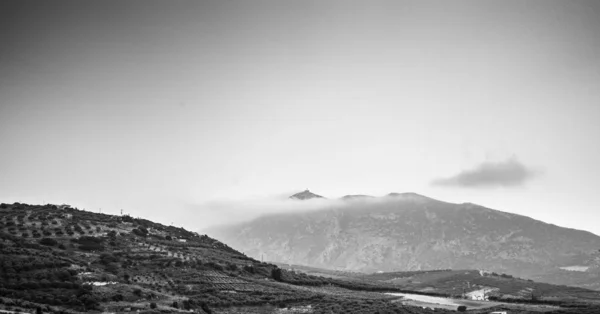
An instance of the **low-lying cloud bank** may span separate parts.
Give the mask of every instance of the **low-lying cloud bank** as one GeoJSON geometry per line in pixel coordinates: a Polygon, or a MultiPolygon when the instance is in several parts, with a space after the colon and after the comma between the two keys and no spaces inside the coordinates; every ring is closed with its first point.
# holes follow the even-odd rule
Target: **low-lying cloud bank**
{"type": "Polygon", "coordinates": [[[536,172],[521,163],[514,157],[507,160],[498,162],[484,162],[472,169],[462,171],[455,175],[450,177],[437,179],[432,182],[432,185],[473,188],[496,187],[510,187],[521,186],[538,174],[536,172]]]}
{"type": "Polygon", "coordinates": [[[359,197],[347,199],[338,199],[317,198],[306,200],[298,200],[280,197],[248,199],[240,200],[219,200],[208,202],[201,204],[189,205],[187,211],[195,213],[189,215],[190,219],[194,219],[195,225],[193,230],[198,230],[203,233],[211,231],[220,226],[240,223],[252,220],[263,215],[276,214],[284,214],[329,209],[337,209],[342,208],[346,209],[361,208],[368,204],[396,201],[401,199],[420,202],[424,197],[411,193],[405,193],[392,196],[378,197],[359,197]]]}
{"type": "Polygon", "coordinates": [[[238,223],[250,220],[266,214],[281,213],[286,213],[315,210],[334,207],[344,201],[341,200],[329,199],[294,200],[287,198],[267,198],[265,199],[223,200],[215,200],[201,204],[189,205],[188,210],[196,213],[191,217],[197,217],[197,229],[202,231],[214,226],[232,224],[238,223]]]}

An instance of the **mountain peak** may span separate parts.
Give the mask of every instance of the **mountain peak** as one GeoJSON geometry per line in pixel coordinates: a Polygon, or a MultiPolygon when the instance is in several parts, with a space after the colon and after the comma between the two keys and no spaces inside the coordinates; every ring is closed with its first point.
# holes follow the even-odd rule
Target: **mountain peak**
{"type": "Polygon", "coordinates": [[[306,190],[295,194],[289,197],[290,199],[305,200],[316,198],[324,198],[323,196],[315,194],[306,189],[306,190]]]}

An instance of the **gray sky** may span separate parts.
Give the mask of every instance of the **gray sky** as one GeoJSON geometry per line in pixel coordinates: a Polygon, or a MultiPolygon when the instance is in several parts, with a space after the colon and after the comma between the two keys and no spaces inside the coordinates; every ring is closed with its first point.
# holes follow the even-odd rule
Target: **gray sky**
{"type": "Polygon", "coordinates": [[[118,213],[120,208],[134,215],[193,228],[210,223],[213,218],[227,219],[231,211],[210,207],[211,202],[253,200],[307,189],[332,198],[348,194],[382,194],[411,191],[447,201],[475,203],[599,234],[600,122],[600,2],[594,1],[227,1],[1,1],[0,12],[0,202],[69,203],[82,208],[118,213]]]}

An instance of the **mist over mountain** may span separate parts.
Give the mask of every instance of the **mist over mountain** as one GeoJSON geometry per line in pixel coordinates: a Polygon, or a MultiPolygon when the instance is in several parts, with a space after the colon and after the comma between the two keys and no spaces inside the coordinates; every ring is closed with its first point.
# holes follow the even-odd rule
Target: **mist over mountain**
{"type": "MultiPolygon", "coordinates": [[[[596,289],[600,288],[600,237],[590,232],[560,227],[524,216],[500,211],[469,203],[457,204],[440,201],[414,193],[391,193],[382,197],[348,196],[332,201],[331,205],[322,209],[266,214],[250,221],[210,229],[210,234],[253,257],[264,255],[266,260],[334,269],[361,271],[385,271],[447,269],[484,269],[552,283],[577,285],[596,289]]],[[[300,195],[307,195],[304,190],[300,195]]]]}

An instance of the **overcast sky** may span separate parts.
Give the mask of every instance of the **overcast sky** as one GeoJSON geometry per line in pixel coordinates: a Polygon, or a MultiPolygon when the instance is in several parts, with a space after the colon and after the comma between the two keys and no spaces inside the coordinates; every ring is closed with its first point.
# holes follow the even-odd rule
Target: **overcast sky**
{"type": "Polygon", "coordinates": [[[67,203],[90,210],[118,213],[121,208],[133,215],[192,228],[210,223],[223,209],[210,207],[210,202],[267,198],[308,188],[326,197],[411,191],[451,202],[471,202],[569,227],[588,230],[600,235],[600,138],[600,2],[594,1],[500,1],[0,1],[0,202],[67,203]]]}

